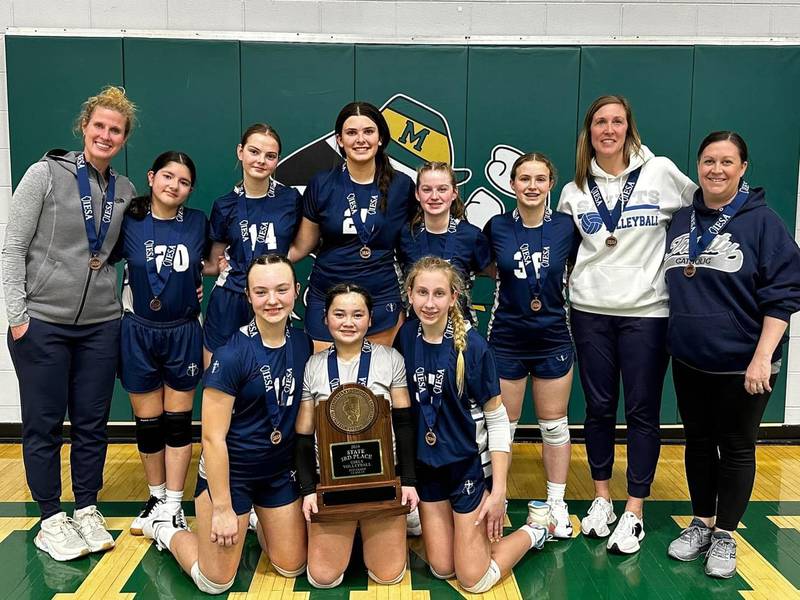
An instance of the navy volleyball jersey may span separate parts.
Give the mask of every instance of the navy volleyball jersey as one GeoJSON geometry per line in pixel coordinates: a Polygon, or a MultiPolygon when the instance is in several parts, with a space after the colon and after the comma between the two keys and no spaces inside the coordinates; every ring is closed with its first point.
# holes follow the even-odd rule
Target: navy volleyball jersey
{"type": "Polygon", "coordinates": [[[491,251],[488,241],[479,228],[462,219],[456,221],[456,231],[437,234],[430,233],[424,230],[424,225],[416,226],[413,231],[409,226],[403,227],[397,252],[398,260],[404,274],[407,274],[415,262],[424,256],[431,255],[443,258],[455,267],[467,285],[474,274],[483,270],[492,262],[491,251]],[[450,250],[446,254],[448,238],[455,236],[450,250]]]}
{"type": "MultiPolygon", "coordinates": [[[[231,476],[240,479],[255,479],[276,474],[291,469],[295,435],[295,423],[301,400],[305,366],[313,351],[313,342],[301,329],[290,328],[293,358],[292,375],[293,381],[289,398],[283,397],[279,425],[282,438],[279,444],[274,444],[269,440],[274,428],[269,418],[265,388],[261,372],[262,363],[257,354],[252,342],[259,334],[256,329],[255,337],[251,338],[246,324],[214,353],[209,367],[204,374],[204,387],[216,389],[235,397],[229,430],[226,438],[231,476]]],[[[286,344],[278,348],[265,348],[267,360],[275,387],[282,390],[285,382],[286,362],[286,344]]],[[[269,401],[276,402],[273,396],[269,401]]]]}
{"type": "Polygon", "coordinates": [[[416,367],[414,354],[419,323],[415,320],[406,322],[399,330],[394,343],[396,349],[404,356],[413,417],[416,425],[417,459],[427,465],[439,467],[480,455],[485,474],[490,475],[490,458],[488,450],[488,438],[483,411],[483,406],[492,398],[500,394],[499,380],[494,356],[485,339],[473,328],[468,326],[467,337],[467,347],[464,353],[465,365],[465,392],[462,398],[458,396],[455,377],[457,354],[453,346],[423,342],[424,366],[429,390],[433,389],[439,353],[449,348],[443,400],[433,430],[437,438],[436,445],[430,446],[424,441],[428,427],[420,409],[416,382],[414,378],[416,367]]]}
{"type": "Polygon", "coordinates": [[[342,167],[336,167],[329,171],[321,172],[312,177],[304,193],[304,216],[319,225],[322,242],[309,279],[311,290],[322,295],[332,286],[343,281],[355,282],[368,290],[377,302],[394,300],[400,297],[398,280],[395,268],[395,251],[402,228],[408,224],[411,210],[415,208],[413,181],[406,175],[397,171],[389,188],[385,211],[381,212],[379,208],[371,215],[368,210],[371,198],[378,194],[377,186],[352,183],[361,214],[361,218],[368,231],[373,230],[368,245],[372,252],[368,259],[361,258],[359,252],[363,245],[351,217],[343,177],[342,167]]]}
{"type": "MultiPolygon", "coordinates": [[[[497,268],[497,286],[494,310],[489,325],[489,343],[501,354],[510,354],[520,358],[541,358],[572,344],[567,325],[564,292],[564,279],[568,259],[573,256],[577,246],[574,224],[569,216],[561,213],[553,213],[550,225],[550,264],[546,279],[542,283],[540,299],[543,305],[540,311],[534,312],[530,306],[532,298],[528,284],[520,246],[526,243],[532,248],[541,248],[542,227],[524,228],[524,238],[517,245],[512,211],[494,217],[487,223],[484,232],[489,241],[497,268]]],[[[541,252],[532,252],[533,262],[538,273],[541,263],[541,252]]]]}
{"type": "Polygon", "coordinates": [[[183,207],[183,221],[153,219],[154,240],[148,235],[150,215],[139,221],[127,213],[124,217],[121,234],[110,261],[125,259],[127,264],[123,285],[123,301],[124,309],[148,320],[159,322],[165,322],[194,317],[200,313],[200,304],[197,297],[197,289],[202,283],[202,266],[208,250],[209,226],[205,214],[200,210],[183,207]],[[160,296],[161,308],[158,312],[150,309],[150,302],[153,298],[147,272],[147,255],[152,251],[157,271],[161,271],[170,235],[170,229],[174,225],[176,229],[176,240],[172,271],[160,296]]]}
{"type": "Polygon", "coordinates": [[[298,229],[302,214],[301,196],[296,189],[281,184],[272,180],[267,197],[257,198],[246,198],[247,218],[239,214],[239,195],[245,193],[242,187],[235,187],[233,191],[217,199],[214,203],[211,213],[211,241],[229,244],[224,253],[230,268],[219,275],[216,284],[237,292],[243,292],[246,286],[246,272],[257,246],[261,248],[260,254],[277,252],[286,255],[298,229]],[[245,248],[245,244],[250,244],[248,252],[245,248]]]}

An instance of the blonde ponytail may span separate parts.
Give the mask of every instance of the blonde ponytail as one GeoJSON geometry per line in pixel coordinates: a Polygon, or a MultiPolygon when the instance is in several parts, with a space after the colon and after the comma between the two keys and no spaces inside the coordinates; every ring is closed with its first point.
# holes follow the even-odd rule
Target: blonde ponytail
{"type": "Polygon", "coordinates": [[[459,397],[463,396],[465,385],[465,362],[464,355],[467,345],[467,334],[466,325],[458,302],[455,302],[448,312],[453,326],[454,344],[457,353],[456,374],[456,384],[459,397]]]}

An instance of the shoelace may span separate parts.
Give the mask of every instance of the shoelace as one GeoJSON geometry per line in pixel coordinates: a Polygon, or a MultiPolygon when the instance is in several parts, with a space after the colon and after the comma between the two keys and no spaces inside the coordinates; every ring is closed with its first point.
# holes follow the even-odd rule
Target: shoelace
{"type": "Polygon", "coordinates": [[[734,539],[722,538],[717,538],[711,547],[710,554],[715,557],[723,559],[729,559],[735,557],[736,551],[736,545],[734,539]]]}
{"type": "Polygon", "coordinates": [[[701,529],[698,525],[693,525],[688,527],[681,532],[680,539],[692,545],[696,540],[699,543],[702,539],[702,534],[701,529]]]}
{"type": "Polygon", "coordinates": [[[66,515],[59,523],[59,532],[63,534],[67,537],[71,537],[76,535],[80,536],[79,532],[80,528],[77,522],[72,518],[66,515]]]}
{"type": "Polygon", "coordinates": [[[596,498],[593,502],[588,512],[593,515],[596,512],[601,511],[605,514],[606,510],[602,503],[604,499],[596,498]]]}
{"type": "Polygon", "coordinates": [[[92,512],[88,513],[82,518],[82,522],[85,522],[86,520],[90,520],[91,529],[96,529],[100,527],[106,530],[106,521],[104,517],[100,511],[95,508],[92,512]]]}
{"type": "Polygon", "coordinates": [[[188,527],[187,523],[185,519],[185,516],[182,510],[180,510],[173,516],[173,524],[177,527],[183,529],[187,529],[188,527]]]}
{"type": "Polygon", "coordinates": [[[157,505],[164,501],[154,496],[150,496],[145,506],[141,512],[139,516],[145,518],[150,516],[157,505]]]}

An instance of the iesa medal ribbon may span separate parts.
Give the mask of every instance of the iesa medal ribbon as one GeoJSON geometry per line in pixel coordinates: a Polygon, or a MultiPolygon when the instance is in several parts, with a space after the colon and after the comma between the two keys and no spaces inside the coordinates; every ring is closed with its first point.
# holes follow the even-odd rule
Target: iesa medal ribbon
{"type": "Polygon", "coordinates": [[[103,263],[99,256],[110,226],[114,207],[116,174],[110,168],[108,184],[103,202],[103,210],[99,230],[95,227],[95,218],[92,203],[91,189],[85,155],[79,154],[76,158],[76,172],[79,192],[90,255],[89,265],[92,270],[99,270],[103,263]]]}
{"type": "Polygon", "coordinates": [[[744,204],[749,194],[749,184],[742,179],[737,193],[732,201],[724,207],[715,223],[699,235],[695,211],[693,207],[690,216],[689,247],[689,262],[684,268],[684,276],[691,278],[696,274],[696,268],[695,261],[709,246],[715,237],[723,231],[733,217],[744,204]]]}
{"type": "Polygon", "coordinates": [[[434,381],[432,393],[428,389],[424,355],[423,335],[421,323],[418,328],[413,357],[414,365],[414,377],[417,388],[417,397],[427,429],[425,436],[425,443],[433,447],[437,442],[437,437],[434,431],[439,412],[443,402],[444,389],[447,367],[454,342],[454,334],[452,322],[449,318],[444,332],[441,347],[438,351],[437,359],[434,364],[435,368],[434,381]]]}
{"type": "Polygon", "coordinates": [[[630,173],[619,197],[611,213],[608,209],[597,184],[593,176],[588,175],[588,182],[591,196],[597,211],[601,218],[607,230],[610,234],[605,241],[607,247],[612,248],[616,246],[619,240],[613,235],[616,228],[622,212],[630,199],[639,177],[642,167],[639,167],[630,173]]]}
{"type": "MultiPolygon", "coordinates": [[[[374,226],[368,231],[364,221],[362,221],[354,187],[345,162],[342,166],[342,178],[349,210],[353,223],[362,246],[359,253],[362,259],[366,260],[371,257],[372,251],[368,244],[374,231],[374,226]]],[[[377,205],[378,195],[371,192],[376,190],[373,182],[370,194],[369,206],[367,210],[367,219],[370,215],[374,216],[377,211],[377,205]]]]}
{"type": "MultiPolygon", "coordinates": [[[[247,206],[247,199],[243,185],[235,187],[234,191],[237,195],[237,213],[243,250],[246,262],[244,266],[245,271],[254,258],[262,255],[268,239],[270,223],[265,222],[265,212],[264,201],[257,200],[257,206],[255,221],[258,225],[259,229],[256,235],[255,243],[251,242],[250,221],[247,206]]],[[[266,198],[274,198],[276,185],[275,181],[271,177],[266,198]]]]}
{"type": "Polygon", "coordinates": [[[162,307],[160,296],[166,286],[172,272],[179,238],[178,232],[183,222],[184,206],[179,206],[175,219],[168,224],[168,233],[165,253],[162,261],[160,271],[157,267],[157,260],[155,254],[156,242],[155,238],[154,217],[150,211],[145,217],[144,224],[147,238],[145,242],[145,267],[151,292],[153,296],[149,304],[150,309],[155,312],[160,311],[162,307]]]}
{"type": "MultiPolygon", "coordinates": [[[[447,230],[445,233],[445,243],[442,257],[445,261],[450,262],[453,256],[456,237],[456,233],[460,220],[450,216],[447,230]]],[[[429,243],[429,234],[423,222],[420,228],[418,235],[419,235],[420,244],[423,250],[422,256],[432,255],[429,243]]]]}
{"type": "Polygon", "coordinates": [[[522,243],[525,234],[524,225],[517,209],[513,211],[514,228],[513,228],[516,244],[520,251],[531,296],[530,309],[535,312],[541,311],[542,303],[540,299],[542,282],[546,279],[550,264],[550,238],[552,217],[550,207],[546,204],[541,230],[541,246],[532,248],[526,243],[522,243]],[[533,256],[536,251],[541,252],[541,262],[538,273],[533,262],[533,256]]]}
{"type": "Polygon", "coordinates": [[[266,351],[254,318],[248,325],[248,334],[256,356],[265,391],[265,401],[269,420],[273,430],[269,437],[272,444],[277,445],[281,443],[282,437],[280,426],[282,409],[292,405],[295,388],[293,369],[293,350],[290,327],[286,328],[284,349],[285,357],[285,370],[282,385],[279,389],[280,382],[276,383],[273,378],[266,351]]]}
{"type": "MultiPolygon", "coordinates": [[[[368,380],[371,359],[372,345],[367,339],[364,339],[360,355],[357,377],[357,383],[366,387],[368,380]]],[[[335,391],[341,384],[339,373],[335,343],[328,349],[327,365],[330,388],[331,392],[335,391]]]]}

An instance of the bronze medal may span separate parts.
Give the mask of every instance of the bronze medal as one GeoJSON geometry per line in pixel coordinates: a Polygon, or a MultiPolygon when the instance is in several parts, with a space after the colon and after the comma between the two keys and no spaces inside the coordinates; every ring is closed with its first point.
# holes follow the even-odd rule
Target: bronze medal
{"type": "Polygon", "coordinates": [[[372,253],[371,249],[369,247],[365,245],[360,249],[359,253],[361,257],[361,258],[365,260],[370,258],[372,253]]]}
{"type": "Polygon", "coordinates": [[[162,303],[159,298],[154,298],[150,300],[149,306],[151,310],[156,312],[161,310],[162,306],[162,303]]]}
{"type": "Polygon", "coordinates": [[[282,439],[282,435],[280,431],[276,429],[271,433],[270,438],[270,440],[273,445],[277,445],[281,443],[282,439]]]}
{"type": "Polygon", "coordinates": [[[605,245],[610,248],[612,248],[616,246],[618,242],[617,238],[614,235],[610,235],[605,241],[605,245]]]}
{"type": "Polygon", "coordinates": [[[536,312],[540,311],[543,305],[542,304],[541,300],[537,297],[536,297],[531,300],[530,306],[532,311],[536,312]]]}
{"type": "Polygon", "coordinates": [[[684,268],[684,275],[688,278],[693,278],[696,273],[696,269],[697,271],[695,264],[691,263],[688,263],[684,268]]]}
{"type": "Polygon", "coordinates": [[[100,269],[103,263],[101,259],[100,258],[96,256],[92,256],[89,261],[89,265],[90,269],[95,270],[95,271],[100,269]]]}
{"type": "Polygon", "coordinates": [[[435,433],[431,430],[427,430],[429,431],[425,434],[425,439],[426,443],[430,446],[434,446],[435,445],[437,441],[437,437],[435,433]]]}

